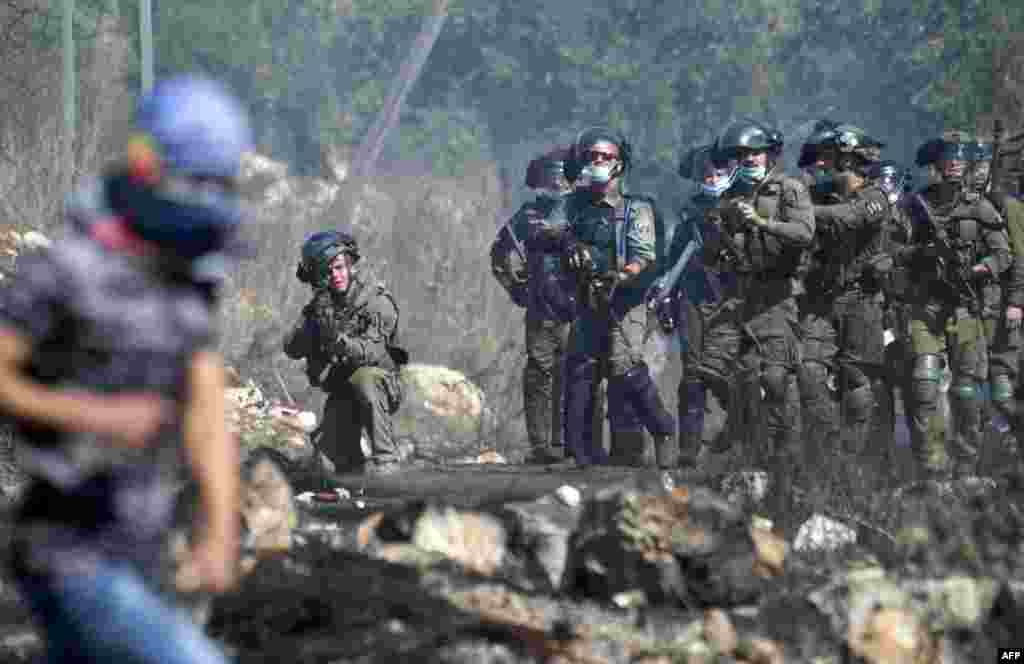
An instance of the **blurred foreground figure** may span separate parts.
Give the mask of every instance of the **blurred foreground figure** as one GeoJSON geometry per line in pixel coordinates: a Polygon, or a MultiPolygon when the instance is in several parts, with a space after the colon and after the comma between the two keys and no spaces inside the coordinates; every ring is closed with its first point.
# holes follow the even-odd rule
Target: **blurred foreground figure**
{"type": "Polygon", "coordinates": [[[525,340],[527,360],[522,379],[527,431],[531,450],[526,462],[541,464],[557,462],[563,460],[561,412],[562,371],[570,324],[577,314],[573,286],[560,271],[560,245],[544,241],[544,237],[566,227],[565,198],[573,189],[564,171],[568,150],[558,149],[530,161],[525,182],[536,194],[535,200],[524,204],[502,228],[491,248],[492,273],[516,304],[526,308],[525,340]]]}
{"type": "Polygon", "coordinates": [[[4,292],[0,317],[0,405],[16,420],[23,443],[23,469],[34,479],[17,512],[11,560],[16,581],[46,632],[48,662],[199,664],[227,662],[216,646],[184,614],[168,605],[153,589],[172,505],[171,482],[175,479],[181,443],[198,484],[203,513],[187,577],[210,591],[225,591],[235,584],[239,540],[238,451],[225,426],[224,373],[212,317],[218,266],[242,219],[234,189],[242,152],[251,143],[247,117],[238,103],[213,81],[184,77],[161,82],[141,103],[127,164],[79,192],[71,201],[69,236],[46,252],[21,257],[15,282],[4,292]]]}
{"type": "Polygon", "coordinates": [[[313,288],[313,299],[303,308],[302,317],[284,343],[284,352],[293,359],[306,359],[306,374],[312,385],[328,393],[322,424],[315,436],[317,447],[330,458],[338,472],[364,471],[369,474],[383,475],[399,470],[400,454],[392,436],[391,416],[401,404],[402,389],[397,369],[408,360],[406,351],[396,346],[399,312],[392,295],[365,265],[360,264],[360,253],[355,239],[346,233],[327,231],[314,234],[305,241],[296,277],[313,288]],[[369,442],[367,448],[362,445],[364,431],[369,442]]]}

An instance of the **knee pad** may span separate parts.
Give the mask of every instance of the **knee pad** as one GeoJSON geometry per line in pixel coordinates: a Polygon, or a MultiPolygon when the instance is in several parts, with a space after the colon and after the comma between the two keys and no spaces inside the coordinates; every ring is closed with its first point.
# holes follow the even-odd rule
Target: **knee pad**
{"type": "Polygon", "coordinates": [[[923,354],[915,357],[913,366],[912,377],[915,381],[924,380],[933,381],[937,384],[941,382],[946,364],[942,356],[934,354],[923,354]]]}
{"type": "Polygon", "coordinates": [[[848,415],[853,421],[867,419],[872,411],[874,404],[874,393],[871,384],[859,386],[846,392],[844,396],[844,401],[848,415]]]}
{"type": "Polygon", "coordinates": [[[980,398],[980,391],[975,381],[966,377],[958,377],[951,386],[950,393],[950,397],[961,402],[977,402],[980,398]]]}
{"type": "Polygon", "coordinates": [[[991,396],[994,407],[1002,414],[1008,416],[1015,415],[1017,410],[1014,398],[1015,394],[1015,390],[1012,381],[1008,375],[998,375],[993,378],[991,389],[991,396]]]}
{"type": "Polygon", "coordinates": [[[786,367],[776,364],[769,365],[762,371],[761,378],[761,385],[764,390],[764,397],[766,401],[777,402],[782,402],[786,400],[790,372],[786,367]]]}

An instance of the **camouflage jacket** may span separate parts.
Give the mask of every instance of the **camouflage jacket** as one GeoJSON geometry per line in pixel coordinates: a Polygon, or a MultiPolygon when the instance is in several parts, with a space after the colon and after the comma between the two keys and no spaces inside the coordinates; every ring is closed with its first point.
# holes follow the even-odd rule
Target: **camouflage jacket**
{"type": "Polygon", "coordinates": [[[907,253],[917,299],[937,300],[960,306],[990,310],[998,307],[999,294],[991,288],[1002,279],[1012,260],[1005,222],[992,204],[984,197],[971,201],[964,200],[958,195],[950,198],[941,185],[931,185],[917,194],[906,197],[907,211],[911,218],[912,238],[912,251],[907,253]],[[954,256],[952,261],[944,255],[945,251],[936,240],[936,229],[945,234],[954,256]],[[970,273],[974,265],[985,265],[988,269],[988,275],[975,276],[970,273]],[[980,301],[983,296],[990,301],[980,301]]]}
{"type": "Polygon", "coordinates": [[[781,174],[774,174],[752,191],[736,185],[724,194],[720,210],[713,220],[719,228],[716,241],[706,242],[704,255],[709,265],[724,272],[734,272],[748,283],[761,286],[766,282],[785,282],[795,292],[796,281],[802,274],[816,230],[814,210],[807,187],[801,180],[781,174]],[[740,201],[753,205],[759,215],[770,222],[769,228],[763,229],[746,223],[737,205],[740,201]]]}
{"type": "Polygon", "coordinates": [[[989,199],[1006,221],[1008,237],[1012,258],[1011,266],[1003,275],[1002,283],[1005,306],[1011,306],[1024,307],[1024,202],[1004,194],[999,195],[991,194],[989,199]]]}
{"type": "Polygon", "coordinates": [[[596,201],[590,192],[581,192],[569,197],[567,213],[572,234],[577,241],[589,247],[596,275],[620,270],[628,264],[640,262],[645,263],[644,273],[617,287],[615,298],[616,309],[623,310],[642,304],[649,281],[648,276],[657,273],[657,225],[655,208],[648,199],[610,191],[596,201]],[[613,252],[617,259],[616,264],[612,263],[613,252]]]}
{"type": "Polygon", "coordinates": [[[399,312],[395,300],[385,285],[364,269],[354,274],[350,289],[343,295],[335,294],[329,289],[318,290],[311,301],[303,308],[302,316],[284,342],[284,352],[293,359],[305,359],[307,375],[312,384],[331,392],[359,368],[370,366],[396,369],[407,361],[407,354],[397,343],[399,312]]]}
{"type": "Polygon", "coordinates": [[[818,290],[845,290],[857,287],[872,289],[881,288],[889,268],[885,253],[886,226],[893,214],[893,207],[884,191],[878,186],[868,185],[845,200],[813,207],[817,228],[817,237],[820,243],[819,264],[809,280],[808,288],[818,290]]]}
{"type": "Polygon", "coordinates": [[[534,242],[533,238],[539,234],[559,234],[568,226],[565,199],[538,198],[534,201],[524,204],[502,229],[491,248],[492,273],[517,305],[526,307],[528,317],[537,320],[556,320],[567,322],[575,317],[575,285],[561,270],[561,247],[559,243],[534,242]]]}

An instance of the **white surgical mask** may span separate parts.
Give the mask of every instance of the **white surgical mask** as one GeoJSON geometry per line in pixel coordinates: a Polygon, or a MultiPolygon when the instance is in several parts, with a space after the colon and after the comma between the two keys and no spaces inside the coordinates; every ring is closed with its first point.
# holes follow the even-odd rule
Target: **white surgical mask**
{"type": "Polygon", "coordinates": [[[589,164],[582,169],[580,176],[580,182],[582,186],[598,185],[602,185],[607,183],[611,180],[612,174],[617,163],[613,162],[612,163],[594,164],[589,164]]]}

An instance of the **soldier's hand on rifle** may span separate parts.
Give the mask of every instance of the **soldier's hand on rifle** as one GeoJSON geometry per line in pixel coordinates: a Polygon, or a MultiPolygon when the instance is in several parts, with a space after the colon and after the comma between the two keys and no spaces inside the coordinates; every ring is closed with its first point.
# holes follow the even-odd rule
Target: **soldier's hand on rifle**
{"type": "Polygon", "coordinates": [[[583,245],[579,243],[572,243],[567,247],[565,258],[568,269],[574,272],[591,272],[594,268],[594,264],[593,259],[588,249],[583,245]]]}
{"type": "Polygon", "coordinates": [[[617,272],[610,271],[595,277],[591,280],[590,286],[594,303],[608,304],[613,295],[615,287],[624,276],[617,272]]]}
{"type": "Polygon", "coordinates": [[[1022,319],[1024,319],[1024,310],[1020,307],[1010,305],[1012,306],[1007,307],[1005,315],[1006,317],[1007,329],[1013,331],[1020,330],[1022,323],[1022,319]]]}
{"type": "Polygon", "coordinates": [[[750,225],[763,228],[768,225],[768,220],[762,217],[753,206],[749,202],[741,201],[736,204],[737,208],[745,222],[750,225]]]}

